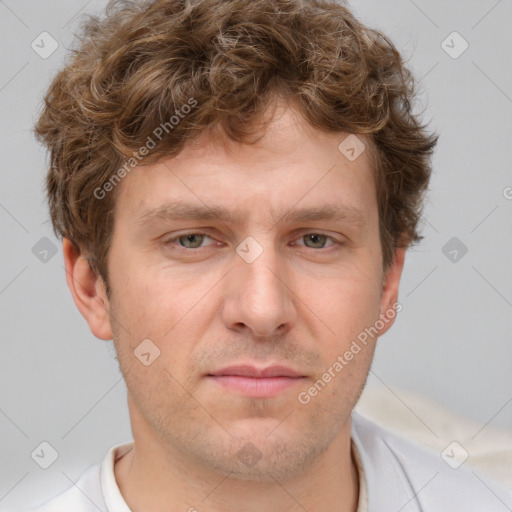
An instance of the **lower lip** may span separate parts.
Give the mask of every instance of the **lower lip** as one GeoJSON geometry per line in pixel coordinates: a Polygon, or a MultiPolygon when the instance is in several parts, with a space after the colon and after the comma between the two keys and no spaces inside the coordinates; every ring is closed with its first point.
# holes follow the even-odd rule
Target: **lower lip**
{"type": "Polygon", "coordinates": [[[303,381],[303,377],[271,377],[261,378],[238,376],[210,376],[208,377],[221,385],[233,391],[250,397],[261,398],[276,396],[303,381]]]}

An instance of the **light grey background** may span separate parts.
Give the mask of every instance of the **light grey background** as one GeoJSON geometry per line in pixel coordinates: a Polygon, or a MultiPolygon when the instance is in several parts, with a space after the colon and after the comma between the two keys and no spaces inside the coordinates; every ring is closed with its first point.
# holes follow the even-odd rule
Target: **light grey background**
{"type": "MultiPolygon", "coordinates": [[[[351,5],[362,20],[388,34],[408,59],[422,89],[418,109],[441,136],[434,160],[434,172],[423,223],[424,242],[408,253],[399,299],[404,306],[393,329],[380,340],[370,381],[400,394],[400,389],[415,391],[478,423],[512,428],[512,198],[512,132],[511,1],[354,0],[351,5]],[[455,30],[470,44],[467,50],[455,60],[440,45],[455,30]],[[457,237],[469,250],[454,263],[441,250],[452,237],[457,237]]],[[[52,233],[43,193],[46,162],[44,150],[37,146],[30,132],[43,94],[56,70],[60,67],[81,13],[99,11],[106,3],[102,1],[0,0],[0,104],[1,156],[0,220],[2,237],[0,286],[1,336],[0,379],[0,509],[8,511],[43,500],[72,485],[86,468],[100,461],[110,446],[132,439],[126,405],[126,391],[109,343],[94,338],[72,301],[65,281],[61,248],[52,233]],[[39,468],[30,455],[43,440],[53,445],[60,457],[47,471],[39,468]],[[48,31],[60,46],[47,60],[39,57],[30,44],[42,31],[48,31]],[[33,246],[46,236],[58,247],[58,253],[44,264],[32,252],[33,246]]],[[[453,36],[446,41],[456,52],[462,42],[453,36]]]]}

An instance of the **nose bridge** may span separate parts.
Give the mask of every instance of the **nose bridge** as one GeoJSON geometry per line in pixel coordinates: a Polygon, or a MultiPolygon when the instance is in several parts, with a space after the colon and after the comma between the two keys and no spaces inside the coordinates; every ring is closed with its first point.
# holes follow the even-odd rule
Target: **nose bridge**
{"type": "Polygon", "coordinates": [[[283,271],[280,267],[278,254],[274,247],[265,247],[261,253],[254,261],[250,262],[245,261],[241,266],[240,272],[244,275],[242,281],[247,284],[243,289],[244,293],[247,293],[253,300],[258,301],[262,299],[280,301],[284,291],[282,280],[283,271]]]}
{"type": "Polygon", "coordinates": [[[230,324],[245,324],[256,335],[266,336],[270,335],[283,324],[288,324],[295,319],[295,310],[293,302],[293,295],[285,283],[287,274],[283,256],[275,246],[272,236],[267,233],[256,238],[248,237],[240,243],[237,249],[238,256],[241,260],[231,274],[230,281],[230,289],[225,310],[227,315],[225,321],[230,324]]]}

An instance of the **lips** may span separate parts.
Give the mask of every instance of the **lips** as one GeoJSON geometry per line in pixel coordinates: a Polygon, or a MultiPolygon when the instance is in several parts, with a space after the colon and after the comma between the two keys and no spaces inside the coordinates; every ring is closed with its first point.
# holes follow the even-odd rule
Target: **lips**
{"type": "Polygon", "coordinates": [[[222,369],[209,374],[211,376],[237,376],[253,378],[285,377],[304,377],[300,373],[290,368],[282,366],[271,366],[263,369],[259,369],[253,366],[245,365],[233,366],[222,369]]]}
{"type": "Polygon", "coordinates": [[[224,368],[211,373],[206,376],[212,382],[223,387],[224,389],[237,394],[253,398],[270,398],[280,394],[301,382],[306,377],[294,369],[283,366],[276,365],[265,368],[259,368],[249,365],[239,365],[224,368]]]}

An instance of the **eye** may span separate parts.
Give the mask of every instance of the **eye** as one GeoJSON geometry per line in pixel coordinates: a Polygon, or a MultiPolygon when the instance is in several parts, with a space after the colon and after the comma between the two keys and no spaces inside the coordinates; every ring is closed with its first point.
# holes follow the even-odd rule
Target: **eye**
{"type": "Polygon", "coordinates": [[[200,248],[203,241],[207,238],[211,238],[207,234],[199,232],[191,232],[168,239],[163,243],[166,245],[172,245],[177,241],[179,246],[185,249],[193,249],[200,248]]]}
{"type": "Polygon", "coordinates": [[[298,240],[302,239],[306,241],[306,247],[316,249],[321,249],[326,248],[325,244],[328,240],[332,244],[326,247],[329,247],[337,243],[333,238],[325,234],[319,233],[309,233],[300,237],[298,240]],[[307,244],[311,243],[311,245],[307,244]]]}
{"type": "MultiPolygon", "coordinates": [[[[196,249],[200,249],[212,244],[202,245],[206,238],[207,239],[213,240],[210,236],[202,232],[188,232],[168,239],[164,241],[164,245],[173,247],[178,250],[193,251],[196,249]]],[[[313,249],[327,249],[335,245],[340,245],[340,243],[332,237],[327,234],[312,232],[301,236],[296,240],[304,240],[305,244],[298,243],[298,245],[303,245],[308,248],[313,249]]]]}

